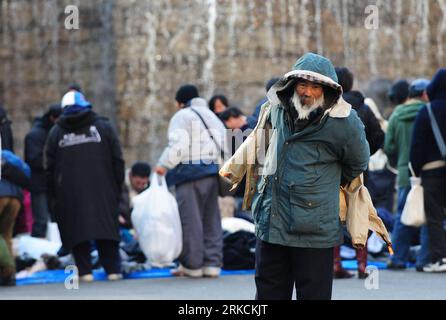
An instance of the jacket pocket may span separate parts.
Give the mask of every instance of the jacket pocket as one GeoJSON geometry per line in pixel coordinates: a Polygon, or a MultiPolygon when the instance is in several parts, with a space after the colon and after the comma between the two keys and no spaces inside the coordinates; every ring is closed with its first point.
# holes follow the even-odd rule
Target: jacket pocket
{"type": "Polygon", "coordinates": [[[262,206],[265,206],[264,201],[269,200],[267,199],[265,200],[266,191],[265,189],[267,186],[268,181],[267,178],[263,177],[261,181],[260,180],[257,186],[257,191],[254,195],[252,205],[252,212],[254,220],[255,223],[259,225],[260,224],[265,224],[266,216],[266,212],[259,212],[262,206]]]}
{"type": "Polygon", "coordinates": [[[288,231],[291,233],[316,234],[323,232],[322,226],[323,222],[322,219],[325,206],[314,194],[308,193],[300,193],[290,190],[290,211],[288,217],[288,231]]]}

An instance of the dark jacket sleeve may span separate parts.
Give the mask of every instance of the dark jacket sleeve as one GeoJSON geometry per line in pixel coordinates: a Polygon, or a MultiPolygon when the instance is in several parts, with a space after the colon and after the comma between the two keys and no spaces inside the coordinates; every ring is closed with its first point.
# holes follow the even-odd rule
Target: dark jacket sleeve
{"type": "Polygon", "coordinates": [[[370,154],[370,149],[365,134],[364,126],[361,120],[356,116],[349,124],[349,128],[346,128],[347,132],[347,141],[344,145],[341,151],[341,157],[342,171],[341,184],[347,183],[353,180],[366,170],[367,170],[370,154]]]}
{"type": "Polygon", "coordinates": [[[55,187],[54,182],[56,153],[58,145],[57,144],[57,130],[59,129],[55,125],[50,132],[44,148],[44,166],[46,174],[47,179],[47,191],[50,198],[55,196],[55,187]]]}
{"type": "Polygon", "coordinates": [[[131,219],[131,209],[132,209],[130,205],[129,191],[126,185],[124,184],[123,184],[119,205],[119,211],[120,215],[124,218],[125,222],[126,223],[122,226],[129,228],[132,226],[131,219]]]}
{"type": "Polygon", "coordinates": [[[366,116],[367,120],[366,127],[366,137],[370,147],[370,154],[372,155],[376,152],[383,147],[384,139],[385,135],[377,119],[373,113],[367,105],[363,105],[366,107],[366,116]]]}
{"type": "Polygon", "coordinates": [[[125,170],[123,157],[121,148],[119,140],[117,134],[108,121],[107,120],[106,124],[110,137],[110,147],[112,154],[112,164],[114,177],[118,190],[121,191],[124,182],[125,174],[125,170]]]}
{"type": "Polygon", "coordinates": [[[410,155],[410,161],[416,175],[419,176],[421,172],[422,167],[426,162],[425,155],[427,154],[426,149],[426,138],[428,130],[431,130],[426,107],[423,107],[418,113],[414,124],[411,144],[410,155]]]}
{"type": "Polygon", "coordinates": [[[37,132],[31,132],[26,136],[25,141],[25,160],[28,164],[33,170],[44,170],[44,154],[45,136],[41,135],[37,132]]]}

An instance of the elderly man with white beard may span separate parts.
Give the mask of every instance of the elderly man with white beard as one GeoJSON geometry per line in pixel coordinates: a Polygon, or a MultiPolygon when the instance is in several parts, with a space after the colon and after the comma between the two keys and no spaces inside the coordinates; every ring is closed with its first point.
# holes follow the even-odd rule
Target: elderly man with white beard
{"type": "Polygon", "coordinates": [[[241,179],[243,167],[246,173],[246,182],[244,209],[252,209],[257,240],[256,253],[256,277],[257,299],[291,299],[295,287],[297,299],[331,299],[333,275],[333,248],[343,242],[343,234],[339,214],[339,188],[359,176],[367,168],[369,157],[369,146],[366,140],[364,126],[354,110],[342,97],[342,88],[339,84],[333,65],[327,58],[308,52],[297,61],[292,70],[283,76],[268,92],[268,101],[262,106],[257,129],[272,129],[273,133],[266,147],[265,168],[275,168],[275,170],[264,170],[256,164],[252,167],[262,169],[257,172],[229,160],[221,173],[235,183],[241,179]]]}

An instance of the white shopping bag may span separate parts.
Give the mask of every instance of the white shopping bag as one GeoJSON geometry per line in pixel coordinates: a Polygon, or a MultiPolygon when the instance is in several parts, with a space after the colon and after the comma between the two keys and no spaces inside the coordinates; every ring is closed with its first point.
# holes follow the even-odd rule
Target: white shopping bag
{"type": "Polygon", "coordinates": [[[411,185],[411,189],[408,194],[401,217],[401,223],[405,225],[415,227],[419,227],[426,223],[425,213],[424,208],[424,192],[423,188],[421,184],[421,178],[415,176],[411,165],[409,163],[409,168],[411,171],[413,176],[410,179],[411,185]]]}
{"type": "Polygon", "coordinates": [[[61,240],[58,224],[54,222],[48,222],[47,227],[47,233],[46,238],[50,241],[56,243],[61,244],[61,240]]]}
{"type": "Polygon", "coordinates": [[[133,201],[134,207],[131,216],[132,223],[138,235],[139,244],[149,263],[160,267],[169,265],[180,255],[182,248],[182,231],[180,218],[177,203],[175,198],[168,190],[165,178],[153,172],[151,179],[151,184],[149,188],[135,197],[133,201]]]}
{"type": "Polygon", "coordinates": [[[60,248],[62,244],[56,242],[52,242],[45,239],[36,238],[26,235],[14,238],[14,247],[17,255],[28,254],[32,258],[36,259],[36,260],[40,259],[42,254],[56,255],[60,248]]]}

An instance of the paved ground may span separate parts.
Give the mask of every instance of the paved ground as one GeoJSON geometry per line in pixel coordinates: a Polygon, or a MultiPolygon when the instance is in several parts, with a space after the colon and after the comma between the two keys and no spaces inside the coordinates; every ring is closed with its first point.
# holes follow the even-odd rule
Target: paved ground
{"type": "MultiPolygon", "coordinates": [[[[225,276],[215,279],[164,278],[160,279],[126,280],[115,282],[100,281],[90,284],[81,284],[78,290],[66,290],[63,284],[37,285],[20,286],[11,288],[0,288],[0,299],[134,299],[185,300],[252,300],[255,294],[254,280],[252,275],[225,276]]],[[[360,280],[356,278],[344,280],[334,280],[333,299],[338,300],[348,299],[357,300],[371,299],[375,300],[412,299],[424,299],[431,300],[446,299],[446,274],[428,274],[418,273],[413,270],[409,270],[401,272],[380,270],[378,276],[374,278],[375,282],[360,280]]]]}

